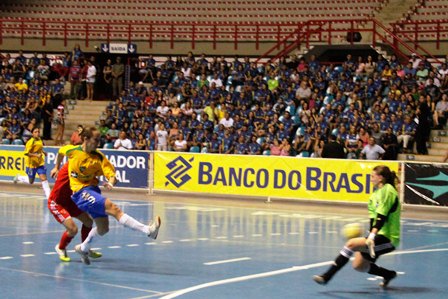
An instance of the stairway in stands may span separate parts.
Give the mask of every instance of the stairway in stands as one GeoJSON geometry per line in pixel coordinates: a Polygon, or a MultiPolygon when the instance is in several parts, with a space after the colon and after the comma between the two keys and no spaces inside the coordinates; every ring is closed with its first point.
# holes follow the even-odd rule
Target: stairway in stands
{"type": "Polygon", "coordinates": [[[448,132],[447,128],[442,130],[431,130],[430,145],[428,149],[429,155],[405,154],[401,154],[398,156],[398,160],[407,161],[432,162],[442,162],[443,159],[448,150],[448,132]]]}
{"type": "MultiPolygon", "coordinates": [[[[66,108],[64,137],[63,139],[66,144],[70,143],[70,138],[72,134],[77,128],[79,124],[83,125],[84,127],[93,126],[97,126],[97,122],[99,121],[100,117],[105,110],[109,102],[107,101],[91,101],[82,100],[84,101],[74,100],[67,100],[66,108]]],[[[46,145],[55,145],[54,139],[49,141],[45,141],[46,145]]],[[[55,134],[55,130],[53,128],[52,137],[54,138],[55,134]]]]}

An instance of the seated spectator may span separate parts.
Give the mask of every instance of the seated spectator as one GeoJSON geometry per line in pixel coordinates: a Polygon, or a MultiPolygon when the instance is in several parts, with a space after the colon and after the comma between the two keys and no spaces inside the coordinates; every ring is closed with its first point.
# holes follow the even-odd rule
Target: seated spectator
{"type": "Polygon", "coordinates": [[[184,138],[183,134],[178,134],[177,138],[174,143],[173,150],[174,148],[174,151],[182,152],[186,152],[187,150],[187,142],[184,138]]]}
{"type": "Polygon", "coordinates": [[[366,158],[368,160],[380,160],[385,152],[385,150],[380,146],[376,144],[375,138],[371,137],[369,139],[369,144],[365,146],[361,152],[361,156],[366,158]]]}
{"type": "Polygon", "coordinates": [[[114,149],[123,150],[129,150],[133,149],[133,146],[131,141],[128,137],[127,139],[127,134],[126,132],[122,130],[119,134],[119,138],[115,140],[114,145],[114,149]]]}

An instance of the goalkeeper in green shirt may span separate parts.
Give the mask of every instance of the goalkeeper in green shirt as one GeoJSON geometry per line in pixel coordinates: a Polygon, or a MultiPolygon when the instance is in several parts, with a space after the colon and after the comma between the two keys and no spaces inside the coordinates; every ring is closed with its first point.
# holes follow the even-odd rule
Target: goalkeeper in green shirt
{"type": "Polygon", "coordinates": [[[358,237],[348,240],[344,247],[340,252],[333,264],[326,272],[321,275],[314,275],[313,280],[320,284],[326,284],[349,260],[354,254],[353,268],[358,271],[363,272],[367,272],[370,274],[383,277],[383,282],[379,285],[386,288],[390,281],[397,276],[397,272],[380,267],[375,263],[378,257],[395,250],[399,243],[400,239],[400,218],[401,206],[395,186],[397,179],[395,172],[390,170],[387,166],[379,165],[374,168],[371,177],[371,181],[375,186],[375,190],[369,200],[368,208],[370,221],[370,232],[368,237],[358,237]]]}

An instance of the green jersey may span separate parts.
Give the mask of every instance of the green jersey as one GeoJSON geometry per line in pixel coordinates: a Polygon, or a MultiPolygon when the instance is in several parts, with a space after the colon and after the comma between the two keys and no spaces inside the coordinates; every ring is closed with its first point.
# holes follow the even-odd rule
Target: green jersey
{"type": "Polygon", "coordinates": [[[399,246],[400,236],[400,221],[401,205],[398,198],[398,193],[396,189],[390,184],[385,184],[384,186],[374,191],[369,200],[368,209],[370,218],[373,219],[373,227],[376,223],[377,219],[377,215],[380,214],[386,217],[386,220],[383,226],[378,233],[379,235],[383,235],[388,238],[395,247],[399,246]]]}

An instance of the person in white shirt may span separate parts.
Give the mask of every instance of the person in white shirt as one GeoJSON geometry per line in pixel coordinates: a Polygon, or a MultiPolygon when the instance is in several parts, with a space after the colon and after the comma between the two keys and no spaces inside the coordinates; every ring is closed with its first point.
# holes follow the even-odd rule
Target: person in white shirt
{"type": "Polygon", "coordinates": [[[376,144],[375,138],[371,137],[370,136],[368,144],[365,146],[361,152],[361,155],[366,157],[367,160],[378,160],[382,158],[382,156],[385,152],[385,150],[380,146],[376,144]]]}
{"type": "Polygon", "coordinates": [[[214,83],[216,88],[221,88],[221,87],[223,84],[222,80],[219,78],[217,73],[215,73],[213,78],[210,82],[210,86],[214,83]]]}
{"type": "Polygon", "coordinates": [[[92,101],[93,99],[93,89],[96,77],[96,68],[89,59],[88,63],[87,76],[86,74],[87,84],[87,100],[92,101]]]}
{"type": "Polygon", "coordinates": [[[161,122],[160,122],[156,131],[156,138],[157,150],[160,151],[167,151],[168,136],[168,132],[165,129],[165,125],[161,122]]]}
{"type": "Polygon", "coordinates": [[[178,136],[177,140],[174,143],[174,150],[176,151],[185,152],[187,149],[187,142],[188,141],[184,140],[183,134],[180,133],[178,136]]]}
{"type": "Polygon", "coordinates": [[[226,128],[232,127],[234,122],[233,118],[231,118],[229,113],[227,112],[225,112],[224,118],[223,118],[218,122],[221,124],[226,128]]]}
{"type": "Polygon", "coordinates": [[[167,113],[168,115],[169,108],[166,104],[166,101],[164,100],[162,100],[160,104],[161,105],[157,107],[156,112],[157,116],[163,119],[166,119],[167,113]]]}
{"type": "Polygon", "coordinates": [[[119,137],[114,143],[114,149],[123,150],[129,150],[133,149],[133,146],[131,140],[127,138],[126,133],[125,131],[121,131],[119,135],[119,137]]]}

